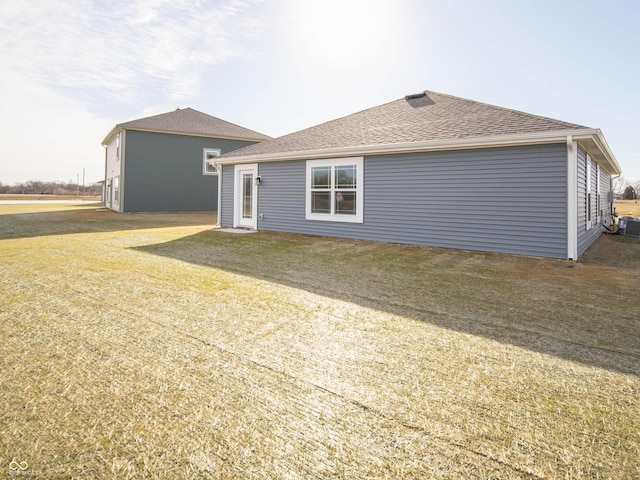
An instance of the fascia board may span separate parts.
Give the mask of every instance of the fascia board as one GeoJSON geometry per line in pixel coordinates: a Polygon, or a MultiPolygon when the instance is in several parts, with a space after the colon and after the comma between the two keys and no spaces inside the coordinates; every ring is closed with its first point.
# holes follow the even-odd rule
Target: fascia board
{"type": "Polygon", "coordinates": [[[266,141],[253,138],[242,137],[226,136],[213,134],[197,133],[179,131],[152,129],[136,127],[127,127],[119,126],[120,129],[125,129],[131,131],[140,131],[145,132],[178,135],[199,137],[217,139],[259,142],[266,141]]]}
{"type": "Polygon", "coordinates": [[[550,132],[468,138],[403,143],[348,147],[278,153],[261,154],[224,158],[220,158],[217,163],[222,164],[229,164],[278,161],[324,158],[339,156],[375,155],[435,151],[498,147],[548,143],[566,143],[567,136],[572,136],[577,139],[582,136],[586,138],[594,136],[598,130],[590,129],[580,129],[578,130],[566,130],[550,132]]]}
{"type": "Polygon", "coordinates": [[[107,147],[109,143],[110,143],[117,133],[119,133],[122,129],[123,128],[118,125],[116,125],[108,134],[102,141],[101,145],[104,147],[107,147]]]}
{"type": "Polygon", "coordinates": [[[578,141],[582,148],[586,150],[610,175],[618,175],[622,173],[622,170],[610,149],[600,129],[595,129],[592,134],[587,135],[583,134],[573,136],[574,140],[578,141]]]}

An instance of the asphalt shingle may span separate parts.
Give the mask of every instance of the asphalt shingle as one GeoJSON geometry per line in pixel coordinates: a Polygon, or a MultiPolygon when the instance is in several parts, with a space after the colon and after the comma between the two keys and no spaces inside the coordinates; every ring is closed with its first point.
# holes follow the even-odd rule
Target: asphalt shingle
{"type": "Polygon", "coordinates": [[[251,155],[262,155],[350,147],[398,144],[416,142],[471,138],[580,129],[588,128],[579,125],[431,91],[425,91],[424,94],[413,95],[261,143],[231,152],[223,157],[230,158],[251,155]]]}
{"type": "Polygon", "coordinates": [[[206,114],[190,108],[185,108],[166,113],[117,124],[115,128],[151,130],[165,132],[191,134],[203,135],[215,137],[241,139],[261,141],[267,140],[271,137],[206,114]]]}

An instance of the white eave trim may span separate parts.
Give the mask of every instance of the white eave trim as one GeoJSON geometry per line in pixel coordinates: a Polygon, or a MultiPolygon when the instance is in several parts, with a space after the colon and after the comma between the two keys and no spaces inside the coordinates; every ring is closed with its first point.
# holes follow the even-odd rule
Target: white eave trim
{"type": "Polygon", "coordinates": [[[123,128],[116,125],[102,141],[101,144],[102,146],[107,147],[109,143],[110,143],[117,133],[119,133],[123,128]]]}
{"type": "Polygon", "coordinates": [[[574,135],[574,139],[596,160],[598,164],[606,170],[609,175],[620,175],[622,171],[607,143],[601,130],[596,129],[594,135],[584,138],[574,135]]]}
{"type": "Polygon", "coordinates": [[[120,125],[116,125],[102,142],[102,145],[106,147],[115,135],[120,131],[124,130],[137,131],[166,134],[198,137],[218,139],[254,142],[263,142],[270,139],[260,139],[244,137],[238,137],[221,135],[189,132],[164,130],[144,128],[134,127],[128,127],[120,125]]]}
{"type": "Polygon", "coordinates": [[[598,149],[602,149],[600,157],[605,160],[604,165],[613,172],[621,170],[608,147],[600,129],[577,129],[549,132],[454,139],[388,144],[333,148],[327,149],[235,156],[231,153],[228,158],[220,157],[218,164],[230,164],[311,159],[345,156],[379,155],[386,154],[482,148],[538,144],[560,143],[565,144],[568,136],[572,136],[577,142],[590,140],[598,149]]]}

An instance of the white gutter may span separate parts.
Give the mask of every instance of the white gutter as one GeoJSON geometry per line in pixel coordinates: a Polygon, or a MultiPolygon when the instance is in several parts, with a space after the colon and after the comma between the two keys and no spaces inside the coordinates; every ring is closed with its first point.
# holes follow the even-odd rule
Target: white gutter
{"type": "Polygon", "coordinates": [[[239,156],[234,157],[232,152],[226,159],[223,155],[218,162],[224,164],[252,163],[257,162],[296,160],[348,156],[375,155],[398,153],[413,153],[417,152],[483,148],[549,143],[566,143],[568,136],[572,136],[574,140],[591,140],[602,150],[603,156],[607,157],[613,170],[620,169],[608,147],[599,129],[577,129],[568,131],[541,132],[512,135],[501,135],[497,136],[439,140],[373,145],[343,147],[324,149],[269,153],[239,156]]]}
{"type": "Polygon", "coordinates": [[[218,179],[217,210],[217,217],[216,226],[221,227],[221,217],[222,195],[222,166],[214,162],[214,166],[218,171],[218,176],[217,174],[218,179]]]}
{"type": "Polygon", "coordinates": [[[120,125],[116,125],[102,141],[102,145],[105,146],[109,143],[116,133],[122,130],[140,131],[143,132],[190,136],[219,139],[254,142],[263,142],[268,140],[244,137],[239,137],[219,135],[208,133],[198,133],[182,131],[178,131],[164,130],[130,127],[120,125]]]}

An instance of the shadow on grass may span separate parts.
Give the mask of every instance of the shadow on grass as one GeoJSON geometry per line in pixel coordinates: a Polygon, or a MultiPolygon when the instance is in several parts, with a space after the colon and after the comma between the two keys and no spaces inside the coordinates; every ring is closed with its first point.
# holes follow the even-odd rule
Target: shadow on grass
{"type": "MultiPolygon", "coordinates": [[[[20,206],[21,213],[4,213],[0,209],[0,240],[6,239],[27,238],[41,236],[80,233],[105,232],[195,225],[212,225],[216,223],[216,212],[172,213],[147,213],[121,214],[105,208],[100,203],[80,205],[72,205],[65,209],[58,205],[49,210],[41,205],[20,206]]],[[[6,205],[4,211],[8,211],[6,205]]]]}
{"type": "Polygon", "coordinates": [[[635,282],[612,275],[612,267],[605,265],[592,266],[554,260],[469,252],[266,232],[243,235],[226,234],[212,230],[160,244],[139,247],[135,250],[247,276],[337,299],[461,332],[479,336],[568,360],[628,374],[640,375],[640,321],[637,314],[640,309],[640,275],[635,271],[626,272],[635,282]]]}

